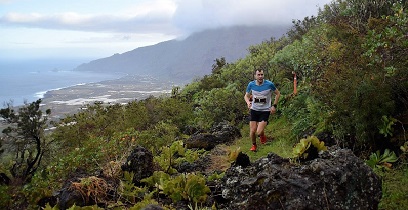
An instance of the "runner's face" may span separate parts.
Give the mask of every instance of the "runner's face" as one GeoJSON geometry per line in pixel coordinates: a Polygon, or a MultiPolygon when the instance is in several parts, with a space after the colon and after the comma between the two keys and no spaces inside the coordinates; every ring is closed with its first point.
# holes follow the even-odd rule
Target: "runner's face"
{"type": "Polygon", "coordinates": [[[264,75],[263,71],[256,71],[255,77],[258,82],[262,82],[263,81],[264,75]]]}

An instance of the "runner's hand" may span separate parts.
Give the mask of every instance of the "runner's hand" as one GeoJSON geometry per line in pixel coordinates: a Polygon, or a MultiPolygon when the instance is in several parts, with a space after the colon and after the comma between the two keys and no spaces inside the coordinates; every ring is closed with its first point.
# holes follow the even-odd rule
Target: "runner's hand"
{"type": "Polygon", "coordinates": [[[273,105],[270,110],[271,114],[272,114],[276,113],[276,109],[273,105]]]}
{"type": "Polygon", "coordinates": [[[251,103],[250,101],[248,104],[247,102],[247,106],[249,110],[250,109],[252,104],[251,103]]]}

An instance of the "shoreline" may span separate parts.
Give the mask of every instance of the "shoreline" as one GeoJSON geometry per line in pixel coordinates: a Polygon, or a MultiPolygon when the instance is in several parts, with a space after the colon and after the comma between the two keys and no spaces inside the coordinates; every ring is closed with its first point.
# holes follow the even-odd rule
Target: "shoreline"
{"type": "MultiPolygon", "coordinates": [[[[76,84],[64,87],[49,89],[50,90],[41,91],[34,93],[34,97],[38,98],[35,100],[39,99],[43,99],[46,93],[47,95],[47,92],[57,90],[68,88],[76,86],[84,85],[89,84],[89,83],[80,83],[76,84]]],[[[94,83],[95,82],[90,82],[90,83],[94,83]]]]}
{"type": "Polygon", "coordinates": [[[30,103],[44,97],[48,92],[67,88],[112,80],[117,80],[127,76],[127,74],[121,73],[102,73],[100,74],[96,72],[77,72],[72,70],[68,71],[57,71],[57,72],[45,70],[37,74],[32,75],[31,73],[26,70],[16,71],[6,71],[4,76],[9,78],[0,85],[2,88],[0,91],[0,101],[3,103],[11,103],[15,106],[22,106],[25,102],[30,103]]]}
{"type": "Polygon", "coordinates": [[[74,114],[81,110],[86,106],[94,103],[113,104],[124,104],[136,100],[142,100],[152,96],[156,97],[165,95],[171,93],[172,88],[176,86],[180,86],[183,84],[176,84],[170,81],[163,81],[146,75],[144,76],[128,76],[130,75],[117,79],[95,82],[50,90],[45,93],[42,98],[41,110],[51,109],[51,115],[50,120],[58,120],[70,115],[74,114]]]}
{"type": "MultiPolygon", "coordinates": [[[[117,79],[107,80],[98,82],[94,82],[66,87],[53,89],[45,92],[41,100],[42,100],[40,109],[44,114],[47,109],[51,109],[51,114],[48,119],[51,121],[57,122],[66,117],[77,113],[84,109],[87,105],[91,105],[95,103],[112,104],[126,104],[135,100],[143,100],[151,96],[155,97],[164,96],[170,94],[174,86],[183,86],[183,84],[177,84],[171,81],[165,81],[154,78],[150,76],[127,76],[117,79]]],[[[7,125],[0,122],[0,131],[2,131],[7,125]]],[[[21,107],[25,104],[12,106],[16,109],[21,107]]],[[[39,97],[33,101],[27,101],[28,104],[40,99],[39,97]]]]}

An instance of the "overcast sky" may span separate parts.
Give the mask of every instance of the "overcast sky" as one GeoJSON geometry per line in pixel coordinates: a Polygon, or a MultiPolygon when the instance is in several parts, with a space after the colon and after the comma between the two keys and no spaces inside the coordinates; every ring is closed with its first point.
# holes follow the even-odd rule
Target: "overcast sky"
{"type": "Polygon", "coordinates": [[[7,59],[47,58],[62,57],[70,58],[79,57],[99,58],[111,56],[116,53],[123,53],[139,47],[155,44],[167,40],[184,37],[200,30],[222,26],[241,25],[258,25],[262,24],[275,25],[279,24],[290,26],[293,19],[300,20],[308,16],[317,15],[318,9],[331,2],[331,0],[68,0],[0,0],[0,59],[7,59]]]}

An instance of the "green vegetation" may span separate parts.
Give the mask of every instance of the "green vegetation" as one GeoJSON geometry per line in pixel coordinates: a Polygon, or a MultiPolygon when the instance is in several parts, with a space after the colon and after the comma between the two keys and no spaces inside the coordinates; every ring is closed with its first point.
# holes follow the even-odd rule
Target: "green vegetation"
{"type": "Polygon", "coordinates": [[[392,166],[392,163],[396,162],[398,159],[395,153],[394,152],[389,150],[390,149],[385,149],[384,153],[382,155],[378,149],[375,153],[372,153],[367,161],[367,165],[368,165],[374,169],[385,169],[389,170],[392,166]]]}
{"type": "Polygon", "coordinates": [[[39,167],[43,156],[47,147],[47,143],[44,136],[44,130],[47,124],[47,117],[51,112],[50,110],[46,110],[46,115],[44,115],[40,109],[41,99],[37,100],[37,101],[20,108],[17,114],[9,103],[6,108],[0,110],[0,116],[5,119],[9,126],[2,131],[5,137],[3,141],[8,142],[15,147],[10,149],[12,154],[16,156],[13,160],[10,172],[15,182],[27,183],[35,173],[39,167]]]}
{"type": "MultiPolygon", "coordinates": [[[[69,177],[79,171],[90,175],[102,170],[106,175],[120,183],[118,200],[108,201],[103,191],[112,187],[96,177],[91,176],[72,185],[88,199],[95,199],[99,202],[106,201],[110,208],[140,209],[149,204],[156,204],[161,196],[166,196],[174,201],[188,201],[191,209],[203,206],[209,192],[206,182],[222,176],[222,172],[208,176],[200,173],[178,173],[176,166],[181,163],[195,161],[203,152],[185,149],[181,142],[189,137],[185,130],[207,130],[217,123],[225,121],[240,128],[243,137],[230,146],[224,146],[231,156],[219,159],[229,164],[241,150],[248,154],[253,161],[273,152],[283,157],[294,158],[304,157],[308,148],[325,149],[325,139],[316,138],[321,134],[327,134],[332,137],[331,144],[352,149],[356,155],[367,161],[383,179],[383,198],[380,209],[407,209],[408,180],[407,157],[408,146],[405,129],[408,119],[408,70],[408,21],[406,1],[337,0],[324,7],[317,16],[295,22],[287,36],[277,40],[273,38],[258,45],[249,47],[247,57],[232,63],[227,63],[225,58],[216,59],[211,74],[192,82],[184,87],[174,87],[172,95],[115,105],[96,104],[88,106],[79,113],[69,116],[54,124],[56,128],[51,132],[45,132],[48,111],[43,114],[38,100],[15,111],[11,106],[0,110],[1,117],[9,123],[10,127],[4,130],[0,143],[0,172],[10,178],[9,185],[0,185],[0,209],[37,209],[36,204],[42,197],[50,196],[61,187],[69,177]],[[272,116],[266,130],[269,141],[266,145],[260,145],[257,153],[247,153],[251,143],[246,118],[248,111],[243,100],[244,91],[248,82],[253,79],[253,70],[260,67],[266,71],[266,78],[275,82],[282,94],[278,112],[272,116]],[[149,187],[141,188],[131,184],[132,174],[122,173],[120,167],[134,146],[141,146],[151,151],[158,168],[152,176],[143,180],[149,187]],[[293,93],[293,71],[298,76],[297,93],[293,93]]],[[[217,163],[225,170],[225,164],[217,163]]],[[[165,205],[168,210],[174,207],[165,205]]],[[[76,206],[71,209],[83,209],[76,206]]]]}
{"type": "Polygon", "coordinates": [[[150,187],[157,187],[157,192],[163,193],[171,198],[175,202],[185,199],[193,202],[194,203],[201,203],[205,201],[210,190],[206,184],[206,180],[204,176],[199,174],[191,173],[187,174],[182,174],[172,177],[167,174],[163,172],[159,171],[160,172],[155,172],[152,176],[142,181],[146,182],[150,187]]]}
{"type": "Polygon", "coordinates": [[[300,140],[300,142],[295,145],[293,149],[293,154],[295,159],[306,159],[310,158],[313,159],[317,158],[318,154],[318,152],[327,150],[327,147],[323,144],[325,143],[321,141],[315,136],[309,136],[308,138],[304,138],[300,140]]]}
{"type": "Polygon", "coordinates": [[[407,208],[408,204],[407,194],[408,184],[408,169],[406,166],[398,170],[390,170],[383,172],[379,173],[383,179],[383,187],[382,185],[383,195],[381,203],[380,201],[379,209],[384,210],[394,209],[397,210],[403,210],[407,208]]]}

